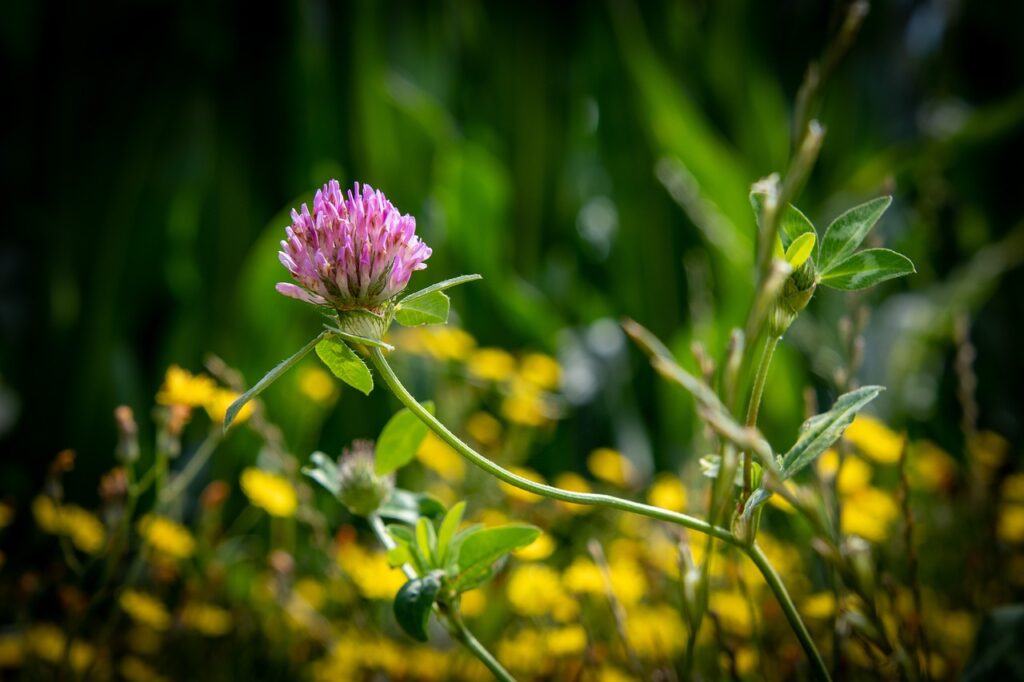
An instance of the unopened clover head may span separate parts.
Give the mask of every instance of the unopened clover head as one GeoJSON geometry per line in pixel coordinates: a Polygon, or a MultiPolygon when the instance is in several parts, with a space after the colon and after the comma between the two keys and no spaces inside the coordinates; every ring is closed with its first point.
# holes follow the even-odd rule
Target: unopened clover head
{"type": "Polygon", "coordinates": [[[339,490],[336,496],[352,513],[361,516],[366,516],[377,510],[389,496],[393,488],[393,476],[378,476],[375,471],[375,449],[372,441],[362,440],[355,440],[350,449],[345,449],[339,462],[338,471],[339,490]]]}

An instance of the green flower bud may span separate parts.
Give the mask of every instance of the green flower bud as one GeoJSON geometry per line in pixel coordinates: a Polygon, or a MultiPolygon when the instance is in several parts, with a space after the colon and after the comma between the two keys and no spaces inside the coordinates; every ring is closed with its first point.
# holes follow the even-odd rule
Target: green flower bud
{"type": "Polygon", "coordinates": [[[374,445],[369,441],[354,441],[351,450],[344,451],[338,467],[338,487],[337,498],[354,514],[365,517],[376,511],[389,496],[393,488],[393,476],[378,476],[375,471],[374,445]]]}
{"type": "Polygon", "coordinates": [[[799,314],[806,306],[812,297],[817,285],[817,275],[813,260],[808,258],[792,272],[786,281],[780,294],[770,311],[768,317],[768,332],[775,337],[782,336],[799,314]]]}

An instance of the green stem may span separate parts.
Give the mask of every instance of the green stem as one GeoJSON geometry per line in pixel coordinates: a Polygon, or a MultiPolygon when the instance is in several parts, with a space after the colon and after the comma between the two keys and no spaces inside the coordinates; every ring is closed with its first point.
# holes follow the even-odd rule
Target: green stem
{"type": "MultiPolygon", "coordinates": [[[[756,427],[761,403],[769,369],[773,355],[779,341],[779,337],[770,336],[766,341],[758,366],[748,406],[745,425],[749,427],[756,427]]],[[[751,493],[752,483],[752,469],[753,453],[745,452],[743,463],[743,492],[742,499],[744,503],[751,493]]]]}
{"type": "Polygon", "coordinates": [[[193,455],[185,467],[160,494],[160,503],[165,504],[171,502],[181,493],[185,490],[212,455],[220,441],[222,436],[221,428],[213,427],[206,438],[193,455]]]}
{"type": "Polygon", "coordinates": [[[817,677],[823,680],[831,680],[828,672],[782,581],[756,544],[749,544],[729,531],[691,516],[609,495],[573,492],[534,482],[508,471],[474,450],[455,435],[412,396],[393,371],[380,349],[372,348],[370,352],[371,359],[385,383],[402,404],[420,419],[440,438],[472,463],[500,480],[523,490],[552,499],[583,505],[603,507],[628,512],[679,525],[714,537],[740,548],[757,566],[778,600],[807,654],[817,677]]]}

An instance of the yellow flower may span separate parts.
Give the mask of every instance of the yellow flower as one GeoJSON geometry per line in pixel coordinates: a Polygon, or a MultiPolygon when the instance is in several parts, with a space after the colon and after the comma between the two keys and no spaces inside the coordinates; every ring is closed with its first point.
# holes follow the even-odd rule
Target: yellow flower
{"type": "Polygon", "coordinates": [[[814,619],[828,619],[835,615],[836,607],[836,602],[834,593],[830,592],[819,592],[804,599],[801,605],[801,611],[806,617],[814,619]]]}
{"type": "Polygon", "coordinates": [[[61,532],[60,514],[57,506],[53,499],[48,496],[40,495],[33,500],[32,507],[32,512],[37,524],[45,533],[56,534],[61,532]]]}
{"type": "Polygon", "coordinates": [[[750,603],[747,597],[739,591],[724,591],[719,590],[711,592],[709,599],[709,608],[713,610],[718,617],[723,629],[737,636],[746,637],[750,635],[753,623],[750,603]]]}
{"type": "Polygon", "coordinates": [[[593,450],[588,458],[587,463],[588,468],[594,476],[609,483],[619,486],[627,486],[635,477],[634,467],[631,462],[619,452],[610,448],[603,448],[593,450]]]}
{"type": "Polygon", "coordinates": [[[318,610],[322,608],[325,601],[326,593],[324,586],[318,581],[309,577],[305,577],[296,581],[294,587],[294,591],[300,595],[313,609],[318,610]]]}
{"type": "Polygon", "coordinates": [[[404,351],[425,355],[429,355],[440,360],[448,360],[461,361],[469,357],[476,345],[475,339],[465,331],[454,327],[445,326],[443,327],[430,327],[403,330],[396,342],[404,351]]]}
{"type": "Polygon", "coordinates": [[[298,381],[299,389],[305,396],[318,403],[326,404],[332,401],[336,394],[336,385],[329,374],[321,368],[314,366],[308,366],[303,369],[299,375],[298,381]]]}
{"type": "Polygon", "coordinates": [[[573,656],[582,653],[587,645],[587,635],[583,627],[579,625],[571,625],[551,630],[544,633],[545,640],[548,652],[554,656],[573,656]]]}
{"type": "Polygon", "coordinates": [[[273,516],[285,518],[293,516],[297,507],[297,498],[295,490],[290,481],[283,476],[265,471],[255,467],[248,467],[241,472],[240,483],[243,491],[253,505],[261,508],[273,516]]]}
{"type": "Polygon", "coordinates": [[[516,673],[524,679],[538,679],[548,672],[551,666],[551,662],[547,655],[544,635],[536,630],[532,629],[523,629],[511,637],[503,638],[498,644],[497,654],[500,660],[507,661],[516,673]]]}
{"type": "Polygon", "coordinates": [[[539,353],[530,353],[523,358],[519,372],[519,378],[543,390],[552,390],[558,387],[561,375],[561,368],[555,359],[547,355],[539,353]]]}
{"type": "MultiPolygon", "coordinates": [[[[204,404],[205,409],[211,420],[217,423],[223,422],[228,408],[240,397],[240,394],[228,389],[218,387],[210,396],[204,404]]],[[[254,408],[254,403],[250,401],[244,405],[235,418],[233,424],[239,424],[247,420],[252,413],[254,408]]]]}
{"type": "Polygon", "coordinates": [[[139,520],[137,527],[140,534],[148,545],[165,555],[179,559],[185,559],[191,557],[195,550],[195,540],[187,528],[165,517],[146,515],[139,520]]]}
{"type": "Polygon", "coordinates": [[[0,669],[21,667],[23,661],[25,645],[23,634],[7,633],[0,636],[0,669]]]}
{"type": "Polygon", "coordinates": [[[605,590],[605,585],[603,577],[599,568],[592,560],[582,557],[576,557],[563,573],[562,580],[566,589],[577,594],[603,594],[605,590]]]}
{"type": "Polygon", "coordinates": [[[881,542],[886,538],[890,524],[901,514],[898,506],[890,494],[876,488],[868,487],[844,498],[841,513],[841,529],[844,534],[856,534],[872,542],[881,542]]]}
{"type": "Polygon", "coordinates": [[[956,460],[935,444],[930,441],[919,441],[912,444],[908,459],[908,477],[911,484],[915,487],[930,491],[936,491],[947,489],[956,478],[958,467],[956,460]]]}
{"type": "Polygon", "coordinates": [[[212,378],[204,374],[194,375],[188,371],[176,365],[172,365],[167,369],[164,382],[156,397],[157,402],[163,405],[181,405],[191,407],[200,407],[206,405],[217,389],[217,385],[212,378]]]}
{"type": "Polygon", "coordinates": [[[128,655],[122,658],[120,662],[119,669],[122,677],[128,682],[163,682],[169,678],[161,675],[150,665],[143,660],[135,656],[128,655]]]}
{"type": "MultiPolygon", "coordinates": [[[[66,636],[61,628],[52,624],[41,624],[30,627],[27,631],[25,637],[25,649],[38,658],[51,663],[60,663],[64,658],[66,643],[66,636]]],[[[75,639],[71,645],[69,658],[71,666],[75,671],[81,672],[91,665],[95,652],[94,648],[89,644],[75,639]]]]}
{"type": "Polygon", "coordinates": [[[673,474],[664,473],[658,475],[648,491],[647,499],[649,504],[676,512],[682,512],[686,510],[687,496],[687,491],[681,480],[673,474]]]}
{"type": "Polygon", "coordinates": [[[504,417],[514,423],[529,427],[537,427],[542,426],[552,419],[551,411],[546,401],[539,391],[530,385],[518,381],[513,383],[511,393],[503,400],[501,410],[504,417]]]}
{"type": "Polygon", "coordinates": [[[686,639],[686,629],[677,610],[667,605],[649,607],[641,605],[628,612],[626,622],[626,637],[630,645],[638,656],[646,660],[672,660],[684,650],[686,639]]]}
{"type": "Polygon", "coordinates": [[[496,348],[481,348],[471,355],[467,364],[467,369],[470,374],[480,379],[489,381],[502,382],[509,380],[516,371],[516,360],[506,351],[496,348]]]}
{"type": "Polygon", "coordinates": [[[472,618],[480,615],[485,611],[486,605],[486,598],[482,589],[474,589],[461,594],[460,599],[460,610],[463,615],[472,618]]]}
{"type": "MultiPolygon", "coordinates": [[[[499,482],[499,486],[508,496],[521,501],[528,502],[536,502],[544,499],[540,496],[504,482],[499,482]]],[[[508,470],[517,475],[536,483],[545,483],[544,479],[540,474],[533,470],[525,467],[509,466],[508,470]]]]}
{"type": "Polygon", "coordinates": [[[447,481],[455,483],[461,482],[465,475],[465,463],[462,457],[451,447],[432,432],[428,432],[419,447],[416,454],[419,461],[426,467],[434,471],[447,481]]]}
{"type": "Polygon", "coordinates": [[[1001,488],[1003,502],[1009,502],[1024,503],[1024,473],[1016,473],[1007,476],[1004,480],[1001,488]]]}
{"type": "Polygon", "coordinates": [[[472,438],[482,445],[490,447],[497,445],[500,441],[502,433],[502,424],[495,418],[486,412],[480,411],[470,416],[465,425],[466,431],[472,438]]]}
{"type": "Polygon", "coordinates": [[[533,617],[551,614],[558,622],[566,622],[574,618],[578,612],[578,603],[563,590],[558,572],[548,566],[541,564],[528,564],[516,568],[509,579],[507,586],[507,598],[513,610],[521,616],[533,617]]]}
{"type": "Polygon", "coordinates": [[[636,682],[637,678],[610,665],[605,665],[598,669],[596,682],[636,682]]]}
{"type": "Polygon", "coordinates": [[[1010,448],[1009,442],[1000,434],[990,431],[983,431],[976,434],[968,443],[968,454],[985,468],[992,470],[999,468],[1005,460],[1010,448]]]}
{"type": "Polygon", "coordinates": [[[233,621],[232,614],[227,610],[211,604],[192,602],[185,606],[180,615],[182,624],[193,629],[202,634],[209,637],[216,637],[225,635],[231,632],[233,628],[233,621]]]}
{"type": "Polygon", "coordinates": [[[407,579],[400,569],[390,567],[385,554],[381,552],[369,552],[356,543],[345,543],[338,550],[338,561],[342,569],[351,579],[362,596],[369,599],[384,600],[392,600],[407,579]]]}
{"type": "Polygon", "coordinates": [[[1013,544],[1024,543],[1024,506],[1015,504],[1003,504],[999,510],[997,524],[997,535],[1002,541],[1013,544]]]}
{"type": "MultiPolygon", "coordinates": [[[[848,494],[853,493],[868,486],[872,475],[872,469],[870,465],[858,457],[848,454],[843,461],[843,466],[836,484],[840,494],[848,494]]],[[[819,457],[816,463],[816,467],[820,475],[825,478],[831,478],[835,475],[839,460],[838,451],[830,448],[819,457]]]]}
{"type": "Polygon", "coordinates": [[[525,547],[515,550],[514,553],[517,558],[527,561],[537,561],[545,559],[551,555],[556,548],[556,544],[550,535],[542,532],[531,544],[525,547]]]}
{"type": "Polygon", "coordinates": [[[882,421],[867,415],[859,414],[846,430],[843,437],[855,446],[863,454],[870,459],[881,464],[893,464],[899,461],[904,444],[904,437],[888,428],[882,421]]]}
{"type": "MultiPolygon", "coordinates": [[[[585,493],[590,493],[592,489],[590,485],[585,478],[574,472],[559,472],[554,481],[555,487],[572,492],[585,493]]],[[[556,505],[572,513],[576,514],[589,512],[592,508],[587,505],[582,505],[566,502],[558,501],[556,505]]]]}
{"type": "Polygon", "coordinates": [[[51,497],[43,495],[35,497],[32,506],[33,514],[39,527],[46,533],[66,535],[79,550],[91,554],[99,552],[106,544],[106,528],[98,517],[76,505],[59,506],[51,497]]]}
{"type": "Polygon", "coordinates": [[[119,606],[136,622],[159,631],[167,630],[171,623],[171,616],[162,603],[151,595],[133,590],[127,588],[119,597],[119,606]]]}

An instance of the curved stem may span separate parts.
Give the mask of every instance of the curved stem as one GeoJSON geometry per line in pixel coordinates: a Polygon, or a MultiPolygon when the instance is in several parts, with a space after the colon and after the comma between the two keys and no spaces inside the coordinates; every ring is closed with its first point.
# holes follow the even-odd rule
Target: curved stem
{"type": "MultiPolygon", "coordinates": [[[[770,336],[766,341],[759,363],[748,407],[745,425],[749,427],[756,427],[761,403],[769,369],[773,355],[780,338],[776,336],[770,336]]],[[[744,454],[743,469],[743,501],[745,502],[751,493],[752,483],[752,467],[753,453],[748,452],[744,454]]]]}
{"type": "Polygon", "coordinates": [[[167,503],[175,499],[181,492],[185,490],[212,455],[221,439],[222,433],[221,429],[214,427],[190,459],[185,467],[163,490],[160,496],[160,503],[167,503]]]}
{"type": "Polygon", "coordinates": [[[412,396],[395,374],[380,349],[371,348],[370,358],[386,384],[403,405],[419,418],[440,438],[472,463],[499,479],[518,488],[552,499],[583,505],[603,507],[634,513],[651,518],[672,523],[712,536],[740,548],[754,563],[775,595],[806,653],[817,677],[823,680],[831,679],[822,659],[782,581],[758,546],[754,543],[748,544],[727,530],[688,515],[608,495],[573,492],[534,482],[510,472],[474,450],[455,435],[412,396]]]}

